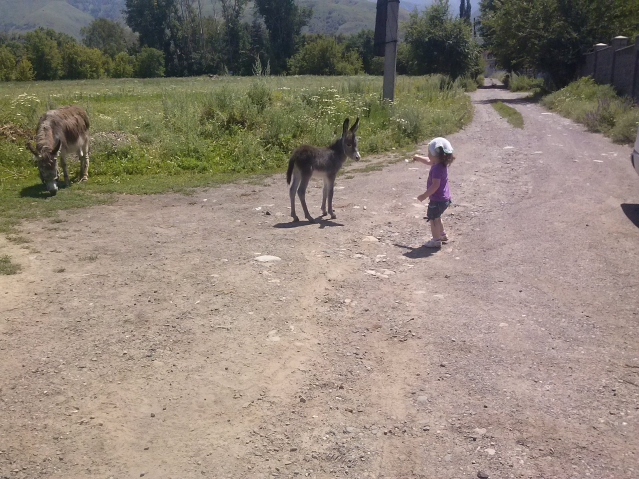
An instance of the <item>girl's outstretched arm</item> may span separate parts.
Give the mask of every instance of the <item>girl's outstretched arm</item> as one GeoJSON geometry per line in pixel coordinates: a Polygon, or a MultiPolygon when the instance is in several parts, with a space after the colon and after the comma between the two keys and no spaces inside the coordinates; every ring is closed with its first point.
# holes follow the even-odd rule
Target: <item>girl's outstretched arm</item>
{"type": "Polygon", "coordinates": [[[414,155],[412,159],[414,161],[416,161],[422,163],[426,165],[431,165],[431,162],[429,158],[425,156],[419,155],[414,155]]]}

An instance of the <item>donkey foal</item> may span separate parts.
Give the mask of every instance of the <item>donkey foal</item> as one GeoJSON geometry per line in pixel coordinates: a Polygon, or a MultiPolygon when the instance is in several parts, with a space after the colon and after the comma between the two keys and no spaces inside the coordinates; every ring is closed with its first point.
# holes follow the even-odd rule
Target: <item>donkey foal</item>
{"type": "Polygon", "coordinates": [[[66,157],[70,153],[77,153],[80,158],[81,166],[81,181],[88,181],[89,157],[88,153],[89,143],[88,131],[89,127],[89,120],[87,114],[82,108],[74,106],[69,106],[47,111],[40,119],[37,127],[35,148],[28,142],[26,146],[36,158],[41,180],[52,195],[56,195],[58,188],[56,182],[58,175],[57,160],[59,155],[66,185],[70,186],[66,157]]]}
{"type": "Polygon", "coordinates": [[[356,135],[359,124],[359,117],[349,131],[349,119],[344,120],[342,136],[325,149],[308,145],[302,145],[293,152],[289,162],[287,173],[287,183],[290,184],[291,215],[294,221],[299,221],[295,211],[295,194],[298,194],[305,216],[311,223],[316,222],[308,210],[305,199],[306,189],[311,178],[315,172],[323,176],[324,184],[322,206],[322,217],[330,213],[331,219],[336,218],[332,205],[335,177],[348,157],[358,162],[361,158],[358,149],[358,141],[356,135]],[[326,207],[327,197],[328,199],[328,213],[326,207]]]}

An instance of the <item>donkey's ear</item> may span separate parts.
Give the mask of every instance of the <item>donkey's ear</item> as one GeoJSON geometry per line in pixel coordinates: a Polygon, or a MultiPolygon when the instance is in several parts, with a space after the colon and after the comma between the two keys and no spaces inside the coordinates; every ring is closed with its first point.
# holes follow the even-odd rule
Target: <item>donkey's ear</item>
{"type": "Polygon", "coordinates": [[[352,126],[350,130],[353,135],[356,133],[359,127],[359,117],[357,117],[356,121],[353,126],[352,126]]]}
{"type": "Polygon", "coordinates": [[[343,130],[342,137],[346,137],[348,131],[349,123],[349,118],[346,118],[343,124],[343,130]]]}
{"type": "Polygon", "coordinates": [[[54,148],[51,153],[54,158],[57,154],[61,146],[61,141],[62,140],[58,139],[54,148]]]}
{"type": "Polygon", "coordinates": [[[26,148],[35,156],[37,157],[38,155],[35,149],[30,142],[27,142],[26,144],[26,148]]]}

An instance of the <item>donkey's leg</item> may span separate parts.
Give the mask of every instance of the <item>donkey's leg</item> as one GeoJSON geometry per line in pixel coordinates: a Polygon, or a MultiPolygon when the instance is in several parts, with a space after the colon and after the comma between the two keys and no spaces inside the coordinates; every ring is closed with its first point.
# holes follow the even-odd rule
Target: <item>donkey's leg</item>
{"type": "Polygon", "coordinates": [[[327,177],[328,201],[328,210],[332,219],[336,219],[336,216],[334,212],[332,202],[333,202],[334,184],[335,180],[335,176],[333,176],[327,177]]]}
{"type": "Polygon", "coordinates": [[[323,196],[321,209],[322,211],[322,216],[326,216],[328,214],[326,208],[326,204],[328,189],[328,179],[325,175],[323,182],[324,183],[323,188],[323,196]]]}
{"type": "Polygon", "coordinates": [[[305,216],[311,223],[315,223],[314,218],[310,214],[307,207],[305,199],[305,195],[308,184],[311,178],[311,174],[303,172],[302,175],[300,186],[298,190],[298,195],[300,199],[303,209],[305,216]]]}
{"type": "Polygon", "coordinates": [[[301,178],[299,171],[296,168],[293,173],[292,180],[290,186],[289,192],[291,204],[291,215],[294,222],[300,221],[296,214],[295,207],[295,196],[298,190],[300,184],[301,178]]]}
{"type": "Polygon", "coordinates": [[[66,186],[70,186],[70,181],[69,177],[67,164],[65,155],[61,154],[60,155],[60,163],[63,169],[64,180],[66,186]]]}
{"type": "Polygon", "coordinates": [[[81,171],[81,182],[88,181],[89,158],[88,148],[88,144],[84,147],[85,149],[80,151],[81,171]]]}

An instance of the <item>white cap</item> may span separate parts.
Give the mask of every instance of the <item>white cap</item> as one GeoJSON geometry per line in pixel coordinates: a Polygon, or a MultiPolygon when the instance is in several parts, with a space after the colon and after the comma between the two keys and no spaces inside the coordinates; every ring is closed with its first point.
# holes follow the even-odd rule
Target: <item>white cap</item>
{"type": "Polygon", "coordinates": [[[429,153],[433,156],[437,156],[437,148],[442,147],[445,154],[452,154],[453,150],[452,146],[447,139],[441,137],[437,137],[430,141],[428,145],[428,149],[429,153]]]}

